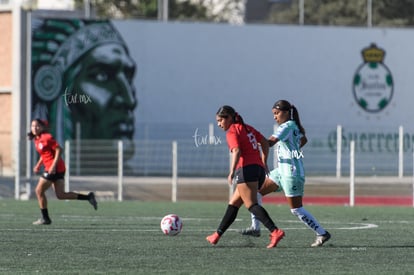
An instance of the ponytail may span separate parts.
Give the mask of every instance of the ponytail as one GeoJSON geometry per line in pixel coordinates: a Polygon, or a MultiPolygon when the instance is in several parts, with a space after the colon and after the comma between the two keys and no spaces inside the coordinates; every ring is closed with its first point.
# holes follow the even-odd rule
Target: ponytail
{"type": "Polygon", "coordinates": [[[291,120],[294,120],[296,123],[300,131],[304,136],[305,134],[305,130],[301,123],[299,115],[297,108],[293,105],[291,105],[291,120]]]}

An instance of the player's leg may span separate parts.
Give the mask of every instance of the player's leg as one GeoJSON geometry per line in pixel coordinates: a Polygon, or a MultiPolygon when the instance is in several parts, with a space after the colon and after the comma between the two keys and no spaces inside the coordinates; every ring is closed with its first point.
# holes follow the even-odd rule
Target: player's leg
{"type": "Polygon", "coordinates": [[[258,204],[257,199],[257,188],[258,182],[247,182],[245,183],[240,183],[237,185],[237,189],[239,192],[244,204],[249,211],[255,215],[257,219],[263,223],[269,230],[271,232],[277,228],[265,209],[260,205],[258,204]]]}
{"type": "Polygon", "coordinates": [[[248,182],[242,183],[237,186],[241,197],[245,205],[251,213],[253,213],[260,222],[271,232],[270,237],[270,242],[267,248],[271,248],[275,247],[278,243],[285,235],[284,231],[278,229],[266,210],[262,206],[257,204],[257,194],[258,182],[248,182]]]}
{"type": "Polygon", "coordinates": [[[96,211],[97,209],[97,204],[94,193],[89,191],[88,195],[81,194],[74,192],[65,192],[64,187],[64,180],[65,179],[61,178],[55,181],[53,185],[55,191],[56,197],[60,200],[86,200],[93,206],[96,211]]]}
{"type": "Polygon", "coordinates": [[[287,182],[290,182],[291,186],[295,186],[295,188],[292,188],[287,192],[286,197],[289,205],[291,209],[291,213],[297,217],[302,222],[316,234],[316,238],[315,242],[311,244],[312,247],[321,246],[330,239],[331,235],[321,226],[317,219],[313,217],[313,215],[304,208],[302,200],[304,184],[304,178],[293,178],[291,179],[286,179],[287,182]]]}
{"type": "Polygon", "coordinates": [[[41,177],[39,180],[35,190],[36,195],[41,213],[42,217],[33,223],[35,225],[44,225],[51,224],[51,220],[48,211],[48,207],[47,198],[45,194],[45,193],[52,183],[46,179],[41,177]]]}
{"type": "Polygon", "coordinates": [[[237,217],[238,211],[243,202],[240,196],[239,192],[236,188],[230,200],[225,213],[217,229],[213,234],[206,237],[206,240],[212,244],[213,245],[217,244],[220,238],[230,226],[234,221],[237,217]]]}
{"type": "MultiPolygon", "coordinates": [[[[262,205],[262,197],[270,193],[275,192],[280,192],[282,189],[276,182],[277,175],[272,171],[274,173],[273,177],[266,177],[265,181],[264,182],[257,195],[257,200],[259,205],[262,205]]],[[[241,234],[251,236],[260,237],[261,233],[260,222],[255,216],[255,215],[251,213],[251,226],[241,231],[241,234]]]]}
{"type": "MultiPolygon", "coordinates": [[[[261,233],[260,221],[259,221],[253,213],[250,213],[251,219],[251,225],[248,227],[244,229],[242,229],[240,233],[243,235],[249,236],[260,237],[261,233]]],[[[257,203],[260,205],[262,205],[262,196],[259,191],[257,194],[257,203]]]]}

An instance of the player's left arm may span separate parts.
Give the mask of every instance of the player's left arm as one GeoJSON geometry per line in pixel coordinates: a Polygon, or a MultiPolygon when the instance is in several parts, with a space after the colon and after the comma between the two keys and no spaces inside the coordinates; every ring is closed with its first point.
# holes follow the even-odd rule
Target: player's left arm
{"type": "Polygon", "coordinates": [[[304,146],[307,142],[308,141],[306,136],[305,135],[302,135],[301,139],[300,137],[300,148],[304,146]]]}
{"type": "Polygon", "coordinates": [[[267,164],[268,157],[269,153],[269,143],[267,139],[263,136],[262,136],[259,142],[261,147],[261,156],[263,164],[265,165],[266,171],[267,173],[269,170],[267,164]]]}

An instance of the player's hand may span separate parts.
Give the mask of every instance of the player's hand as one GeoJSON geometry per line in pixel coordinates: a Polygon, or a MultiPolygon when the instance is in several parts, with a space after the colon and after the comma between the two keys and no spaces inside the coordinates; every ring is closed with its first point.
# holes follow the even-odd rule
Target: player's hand
{"type": "Polygon", "coordinates": [[[230,173],[228,176],[228,183],[231,187],[232,186],[234,177],[233,178],[233,173],[230,173]]]}
{"type": "Polygon", "coordinates": [[[51,167],[48,172],[50,174],[55,174],[56,172],[56,168],[55,167],[51,167]]]}

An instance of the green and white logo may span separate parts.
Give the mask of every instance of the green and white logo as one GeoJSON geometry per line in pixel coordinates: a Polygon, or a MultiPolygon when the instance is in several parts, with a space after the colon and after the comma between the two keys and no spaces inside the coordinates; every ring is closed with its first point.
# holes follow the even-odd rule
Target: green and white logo
{"type": "Polygon", "coordinates": [[[369,45],[371,46],[362,50],[362,54],[364,63],[359,66],[354,76],[353,83],[353,91],[354,97],[358,105],[367,112],[373,113],[377,113],[383,110],[387,106],[388,106],[392,98],[394,89],[393,78],[390,71],[383,62],[385,54],[384,50],[379,48],[374,44],[369,45]]]}

